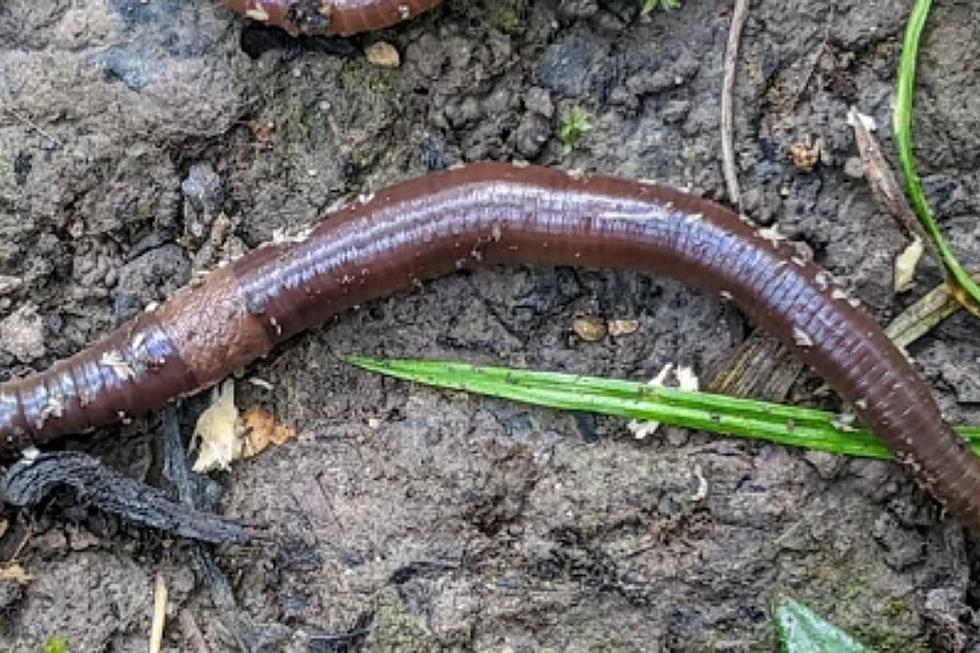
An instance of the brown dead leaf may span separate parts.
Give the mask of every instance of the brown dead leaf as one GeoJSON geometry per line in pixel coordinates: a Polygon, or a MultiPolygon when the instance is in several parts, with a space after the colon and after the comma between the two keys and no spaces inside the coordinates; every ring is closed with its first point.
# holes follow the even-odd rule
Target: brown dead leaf
{"type": "Polygon", "coordinates": [[[277,424],[271,412],[260,406],[253,406],[245,410],[242,420],[244,425],[245,439],[243,451],[243,458],[249,458],[257,455],[272,445],[279,446],[296,437],[296,430],[287,426],[277,424]]]}

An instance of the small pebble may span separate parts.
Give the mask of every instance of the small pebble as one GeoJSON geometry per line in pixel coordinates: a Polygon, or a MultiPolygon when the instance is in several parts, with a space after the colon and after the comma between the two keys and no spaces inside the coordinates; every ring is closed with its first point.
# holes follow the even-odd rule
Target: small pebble
{"type": "Polygon", "coordinates": [[[18,289],[23,284],[22,280],[18,277],[7,275],[0,275],[0,296],[4,296],[9,294],[18,289]]]}
{"type": "Polygon", "coordinates": [[[44,355],[45,351],[43,322],[34,304],[26,304],[0,322],[0,346],[15,357],[21,362],[28,363],[44,355]]]}
{"type": "Polygon", "coordinates": [[[669,124],[679,122],[685,119],[690,109],[690,102],[686,100],[672,100],[667,102],[663,109],[662,113],[663,121],[669,124]]]}
{"type": "Polygon", "coordinates": [[[821,155],[820,149],[818,145],[811,145],[806,143],[798,142],[790,146],[789,157],[793,165],[799,172],[806,173],[811,173],[820,161],[821,155]]]}
{"type": "Polygon", "coordinates": [[[609,334],[615,337],[635,334],[639,329],[639,320],[611,320],[608,325],[609,334]]]}
{"type": "Polygon", "coordinates": [[[527,110],[545,118],[550,118],[554,116],[555,110],[554,104],[548,91],[539,87],[531,87],[526,93],[524,97],[524,104],[527,110]]]}
{"type": "Polygon", "coordinates": [[[850,157],[845,161],[843,169],[845,175],[852,179],[859,180],[864,178],[865,166],[863,162],[860,158],[855,156],[856,157],[850,157]]]}
{"type": "Polygon", "coordinates": [[[573,321],[573,329],[578,336],[585,342],[597,342],[605,338],[608,332],[608,328],[606,322],[600,317],[593,315],[590,315],[577,318],[573,321]]]}
{"type": "Polygon", "coordinates": [[[397,68],[401,65],[399,51],[390,43],[383,41],[379,41],[365,48],[365,55],[369,62],[377,66],[389,68],[397,68]]]}

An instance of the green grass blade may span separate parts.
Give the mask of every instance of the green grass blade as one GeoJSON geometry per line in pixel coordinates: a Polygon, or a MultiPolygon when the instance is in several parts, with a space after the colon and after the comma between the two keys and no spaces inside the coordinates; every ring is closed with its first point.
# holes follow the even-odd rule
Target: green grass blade
{"type": "Polygon", "coordinates": [[[787,600],[780,604],[775,611],[775,621],[782,649],[786,653],[872,653],[855,640],[849,635],[815,613],[803,604],[793,600],[787,600]]]}
{"type": "MultiPolygon", "coordinates": [[[[839,415],[829,412],[699,392],[657,387],[629,381],[448,362],[400,359],[384,360],[362,357],[349,357],[348,362],[363,369],[402,379],[439,387],[485,395],[553,408],[610,415],[677,426],[854,456],[887,459],[891,453],[867,430],[851,424],[839,415]]],[[[980,452],[980,427],[960,430],[976,451],[980,452]]]]}
{"type": "MultiPolygon", "coordinates": [[[[922,224],[939,251],[949,275],[970,298],[968,308],[976,314],[980,306],[980,287],[961,266],[942,233],[927,203],[916,166],[912,149],[912,111],[918,49],[921,36],[932,2],[928,0],[918,0],[911,13],[907,27],[900,61],[893,121],[899,157],[910,200],[922,224]]],[[[965,298],[958,296],[962,303],[965,298]]]]}

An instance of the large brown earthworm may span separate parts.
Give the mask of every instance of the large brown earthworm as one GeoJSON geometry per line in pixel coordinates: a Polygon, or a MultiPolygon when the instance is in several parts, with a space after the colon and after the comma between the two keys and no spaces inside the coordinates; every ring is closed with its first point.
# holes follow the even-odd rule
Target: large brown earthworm
{"type": "Polygon", "coordinates": [[[599,176],[571,176],[552,169],[496,163],[483,163],[421,177],[392,187],[329,216],[302,239],[265,245],[179,291],[171,300],[129,322],[89,348],[43,372],[0,385],[0,441],[14,450],[155,409],[176,397],[192,394],[268,353],[279,342],[342,311],[464,267],[495,263],[593,266],[658,272],[733,300],[748,316],[792,348],[852,404],[857,414],[949,511],[980,533],[980,462],[944,421],[927,385],[869,315],[859,309],[820,267],[799,257],[793,246],[746,223],[720,205],[662,186],[599,176]]]}
{"type": "Polygon", "coordinates": [[[441,4],[442,0],[223,0],[225,5],[234,11],[266,24],[282,28],[291,34],[326,34],[346,36],[361,32],[381,29],[411,18],[441,4]]]}

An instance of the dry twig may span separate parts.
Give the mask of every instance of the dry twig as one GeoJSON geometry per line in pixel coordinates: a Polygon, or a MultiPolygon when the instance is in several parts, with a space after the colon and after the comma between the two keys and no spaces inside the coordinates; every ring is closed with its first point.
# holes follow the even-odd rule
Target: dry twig
{"type": "Polygon", "coordinates": [[[739,43],[748,12],[749,0],[735,0],[724,65],[724,73],[721,103],[721,139],[723,170],[730,202],[736,207],[740,207],[741,203],[734,149],[734,134],[733,117],[734,89],[739,43]]]}

